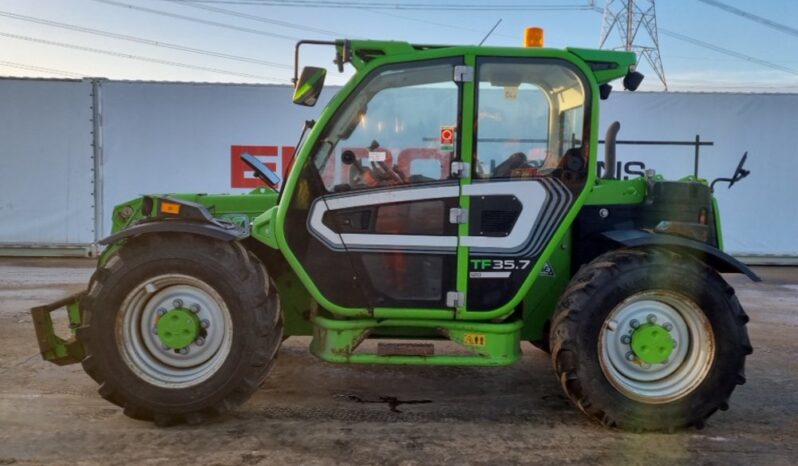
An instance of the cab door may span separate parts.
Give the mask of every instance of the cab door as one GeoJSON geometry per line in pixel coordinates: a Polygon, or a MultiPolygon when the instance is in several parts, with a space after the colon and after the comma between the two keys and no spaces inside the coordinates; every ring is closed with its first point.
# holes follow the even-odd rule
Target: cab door
{"type": "Polygon", "coordinates": [[[379,308],[450,310],[452,303],[447,303],[447,293],[456,289],[457,267],[458,225],[450,221],[450,212],[459,206],[460,187],[458,178],[452,174],[452,164],[459,160],[461,106],[463,91],[457,72],[462,63],[461,57],[383,66],[370,74],[339,107],[318,136],[303,167],[285,219],[285,236],[291,250],[328,305],[343,313],[354,308],[372,311],[379,308]]]}
{"type": "Polygon", "coordinates": [[[473,145],[473,167],[471,183],[463,186],[463,195],[469,199],[468,232],[461,239],[461,247],[468,248],[467,310],[479,312],[496,310],[509,303],[519,292],[534,270],[542,270],[545,263],[543,252],[563,224],[576,199],[586,189],[589,134],[589,84],[579,69],[565,60],[515,57],[477,57],[475,78],[476,116],[473,145]]]}

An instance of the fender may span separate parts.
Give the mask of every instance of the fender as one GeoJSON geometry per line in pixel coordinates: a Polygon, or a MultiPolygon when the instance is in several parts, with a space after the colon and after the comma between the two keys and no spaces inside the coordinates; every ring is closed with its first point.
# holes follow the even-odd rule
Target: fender
{"type": "Polygon", "coordinates": [[[220,223],[208,223],[192,221],[187,221],[179,219],[173,219],[171,220],[159,220],[139,223],[103,239],[98,242],[102,245],[110,245],[122,239],[144,234],[155,233],[171,232],[195,234],[225,241],[231,241],[248,237],[248,230],[234,224],[225,225],[220,223]]]}
{"type": "Polygon", "coordinates": [[[230,241],[243,239],[249,236],[249,226],[241,226],[227,221],[214,218],[205,206],[193,202],[166,197],[159,198],[146,196],[145,200],[144,215],[153,215],[99,241],[100,245],[108,245],[113,244],[122,239],[144,234],[169,232],[186,233],[204,236],[225,241],[230,241]],[[163,208],[166,204],[171,205],[171,209],[163,208]]]}
{"type": "Polygon", "coordinates": [[[760,282],[761,278],[753,272],[750,268],[733,257],[714,247],[702,242],[672,235],[652,233],[641,230],[614,230],[601,233],[602,237],[616,244],[627,247],[660,246],[685,252],[703,261],[722,273],[742,273],[755,282],[760,282]]]}

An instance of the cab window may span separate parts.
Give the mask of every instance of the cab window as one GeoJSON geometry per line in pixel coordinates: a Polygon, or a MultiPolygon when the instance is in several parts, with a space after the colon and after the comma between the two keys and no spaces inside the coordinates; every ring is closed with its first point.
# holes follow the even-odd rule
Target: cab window
{"type": "Polygon", "coordinates": [[[319,173],[328,192],[338,192],[375,187],[391,186],[438,181],[450,178],[450,165],[456,149],[454,140],[445,145],[441,139],[442,129],[450,128],[454,134],[458,119],[458,86],[453,80],[453,63],[437,61],[432,63],[388,66],[371,79],[345,103],[320,139],[313,155],[313,162],[319,173]]]}
{"type": "Polygon", "coordinates": [[[561,65],[554,62],[488,61],[481,62],[478,71],[478,101],[475,176],[479,178],[508,178],[556,174],[569,167],[573,168],[583,155],[585,89],[576,72],[566,65],[561,65]]]}

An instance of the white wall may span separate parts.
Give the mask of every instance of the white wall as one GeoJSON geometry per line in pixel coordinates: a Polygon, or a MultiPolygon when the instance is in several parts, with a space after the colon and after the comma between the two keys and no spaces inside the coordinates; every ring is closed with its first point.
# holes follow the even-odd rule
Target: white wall
{"type": "MultiPolygon", "coordinates": [[[[752,174],[728,190],[727,184],[718,184],[715,190],[722,217],[725,249],[737,255],[798,255],[798,184],[795,180],[798,164],[798,150],[794,140],[798,127],[798,94],[786,95],[687,93],[619,93],[611,96],[604,106],[601,121],[601,132],[615,119],[622,123],[619,139],[693,140],[698,133],[703,140],[714,141],[714,146],[701,148],[699,176],[711,180],[717,177],[731,177],[743,152],[749,152],[746,167],[752,174]]],[[[618,158],[623,161],[638,160],[672,180],[693,173],[693,147],[618,146],[618,158]]]]}
{"type": "MultiPolygon", "coordinates": [[[[172,192],[243,192],[231,187],[231,145],[294,146],[304,120],[316,117],[334,91],[328,88],[315,108],[292,106],[289,86],[130,82],[99,81],[102,114],[102,180],[101,187],[103,230],[96,233],[97,239],[109,234],[112,206],[143,193],[172,192]]],[[[619,139],[691,140],[698,134],[716,145],[702,148],[700,175],[708,179],[731,175],[742,153],[748,149],[751,176],[729,190],[723,185],[717,190],[727,251],[740,255],[782,255],[798,257],[798,185],[793,180],[798,160],[792,141],[798,118],[798,95],[634,93],[617,92],[602,104],[601,132],[615,119],[623,123],[619,139]]],[[[0,245],[14,243],[90,243],[95,239],[92,194],[91,83],[31,80],[0,80],[0,137],[0,245]]],[[[639,161],[672,179],[693,173],[693,147],[618,146],[619,161],[639,161]]]]}
{"type": "Polygon", "coordinates": [[[94,223],[92,123],[92,87],[90,81],[69,81],[0,79],[0,243],[53,245],[58,244],[89,244],[95,241],[94,223]]]}

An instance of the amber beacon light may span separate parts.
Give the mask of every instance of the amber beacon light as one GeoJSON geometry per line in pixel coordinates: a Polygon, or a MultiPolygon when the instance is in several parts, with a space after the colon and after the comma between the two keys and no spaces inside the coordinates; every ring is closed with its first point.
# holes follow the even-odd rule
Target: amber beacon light
{"type": "Polygon", "coordinates": [[[524,47],[544,47],[544,29],[537,27],[527,27],[524,31],[524,47]]]}

